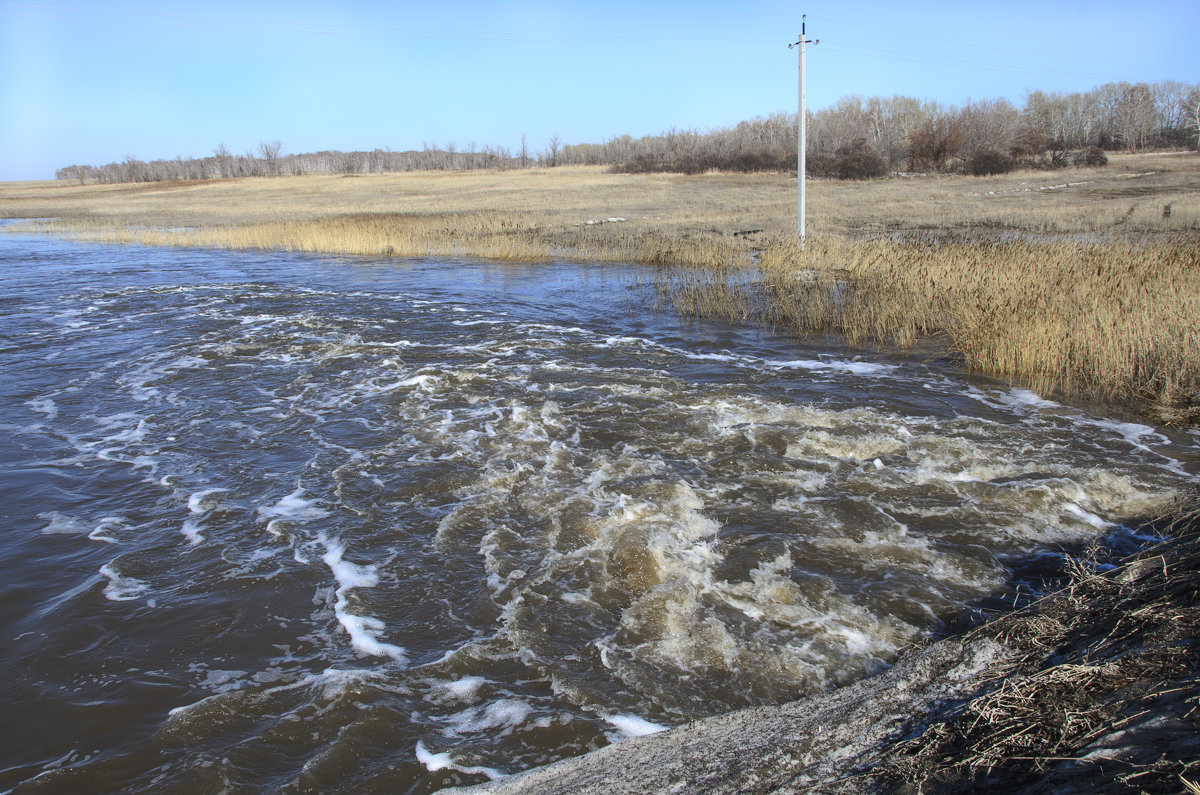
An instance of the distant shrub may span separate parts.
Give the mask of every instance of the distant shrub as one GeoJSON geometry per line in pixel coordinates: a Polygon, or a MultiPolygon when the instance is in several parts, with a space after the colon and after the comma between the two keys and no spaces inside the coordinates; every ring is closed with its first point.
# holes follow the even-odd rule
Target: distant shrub
{"type": "Polygon", "coordinates": [[[1051,170],[1065,168],[1072,164],[1072,160],[1066,149],[1049,151],[1040,165],[1043,169],[1051,170]]]}
{"type": "Polygon", "coordinates": [[[887,165],[879,154],[861,142],[852,145],[840,148],[835,155],[834,170],[836,176],[840,179],[847,179],[860,180],[883,177],[887,174],[887,165]]]}
{"type": "Polygon", "coordinates": [[[744,152],[734,156],[729,162],[727,170],[751,172],[787,171],[796,167],[796,157],[793,147],[793,152],[781,151],[774,151],[763,149],[744,152]]]}
{"type": "Polygon", "coordinates": [[[834,178],[837,176],[836,169],[836,161],[833,155],[822,152],[813,152],[806,155],[805,174],[812,177],[827,178],[834,178]]]}
{"type": "Polygon", "coordinates": [[[795,169],[796,161],[794,152],[756,149],[743,151],[733,155],[720,155],[708,152],[666,154],[659,155],[641,154],[611,168],[616,173],[667,173],[700,174],[710,171],[741,172],[745,173],[783,171],[795,169]]]}
{"type": "Polygon", "coordinates": [[[1099,146],[1093,146],[1081,152],[1076,152],[1071,159],[1076,166],[1101,167],[1108,165],[1108,159],[1104,151],[1099,146]]]}
{"type": "Polygon", "coordinates": [[[1008,173],[1016,167],[1016,162],[1013,157],[991,149],[984,149],[976,152],[969,160],[967,166],[969,173],[976,176],[982,176],[1008,173]]]}

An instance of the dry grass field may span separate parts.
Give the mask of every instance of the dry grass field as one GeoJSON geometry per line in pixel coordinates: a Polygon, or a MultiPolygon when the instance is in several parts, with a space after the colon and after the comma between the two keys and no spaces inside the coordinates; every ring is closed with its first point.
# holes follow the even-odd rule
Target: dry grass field
{"type": "Polygon", "coordinates": [[[339,176],[323,175],[182,183],[79,185],[57,182],[0,184],[0,218],[36,219],[10,228],[115,243],[360,254],[375,257],[475,257],[513,261],[575,260],[663,264],[664,293],[683,311],[773,322],[804,332],[840,333],[857,342],[909,345],[918,338],[939,337],[971,370],[1012,377],[1042,391],[1121,401],[1167,421],[1186,423],[1200,420],[1200,154],[1115,155],[1106,168],[1024,171],[994,177],[908,176],[868,182],[811,181],[808,190],[808,239],[803,250],[795,244],[795,180],[784,175],[620,175],[596,168],[339,176]]]}

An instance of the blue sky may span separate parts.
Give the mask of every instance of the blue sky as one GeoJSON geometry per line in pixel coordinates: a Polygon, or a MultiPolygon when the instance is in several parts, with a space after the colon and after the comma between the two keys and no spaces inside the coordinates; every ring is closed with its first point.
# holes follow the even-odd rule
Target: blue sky
{"type": "Polygon", "coordinates": [[[169,2],[38,0],[0,3],[0,180],[51,178],[64,165],[209,155],[220,142],[237,154],[278,139],[285,153],[338,149],[420,149],[424,145],[520,147],[522,133],[535,153],[556,134],[565,143],[599,142],[616,135],[652,135],[671,128],[708,129],[796,107],[796,52],[788,49],[806,12],[809,37],[822,42],[808,51],[808,108],[828,107],[844,95],[904,95],[950,103],[1004,97],[1020,105],[1027,90],[1082,91],[1115,80],[1200,82],[1200,4],[1194,0],[1167,2],[874,2],[685,2],[530,0],[439,2],[412,0],[348,0],[344,2],[169,2]]]}

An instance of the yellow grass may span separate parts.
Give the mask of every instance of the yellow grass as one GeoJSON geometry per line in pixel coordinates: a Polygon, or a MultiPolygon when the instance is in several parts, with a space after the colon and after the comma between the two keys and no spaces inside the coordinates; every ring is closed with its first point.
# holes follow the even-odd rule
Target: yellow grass
{"type": "Polygon", "coordinates": [[[752,244],[731,236],[750,207],[762,213],[785,198],[789,180],[776,176],[754,178],[611,175],[598,168],[533,171],[374,175],[350,178],[328,175],[181,184],[78,186],[32,184],[0,186],[0,215],[55,218],[36,225],[41,230],[88,240],[170,245],[361,254],[369,256],[462,256],[524,261],[558,259],[695,264],[748,253],[752,244]]]}
{"type": "Polygon", "coordinates": [[[774,319],[801,332],[836,331],[854,341],[879,340],[906,346],[923,337],[940,335],[972,371],[1017,378],[1043,393],[1055,392],[1136,403],[1168,420],[1195,420],[1198,412],[1188,403],[1200,388],[1200,236],[1179,234],[1141,241],[1010,240],[996,241],[961,240],[853,241],[835,238],[808,244],[803,251],[764,256],[760,300],[774,319]],[[812,270],[797,280],[796,262],[812,270]]]}
{"type": "Polygon", "coordinates": [[[836,332],[851,339],[907,345],[922,337],[939,336],[973,370],[1018,378],[1039,390],[1131,401],[1168,419],[1195,422],[1200,412],[1192,397],[1200,390],[1200,160],[1194,153],[1114,156],[1108,168],[1018,173],[992,177],[904,177],[861,183],[809,182],[808,243],[802,251],[794,243],[796,182],[785,175],[616,175],[597,168],[358,176],[326,175],[143,185],[0,184],[0,217],[44,219],[25,228],[103,242],[359,254],[372,257],[452,256],[521,261],[560,259],[677,265],[663,281],[680,310],[781,323],[801,333],[836,332]]]}

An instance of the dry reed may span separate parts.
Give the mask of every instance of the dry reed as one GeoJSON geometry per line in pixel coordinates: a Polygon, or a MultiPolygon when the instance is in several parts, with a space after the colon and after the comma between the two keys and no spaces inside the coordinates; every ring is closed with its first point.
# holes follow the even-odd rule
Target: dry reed
{"type": "Polygon", "coordinates": [[[1027,791],[1174,792],[1196,775],[1196,731],[1200,723],[1196,630],[1200,623],[1196,594],[1200,555],[1200,506],[1192,494],[1173,513],[1140,529],[1169,538],[1116,565],[1081,567],[1062,590],[967,633],[963,642],[992,639],[1007,647],[1011,654],[961,703],[948,705],[927,725],[884,750],[863,775],[863,791],[891,791],[905,785],[914,790],[1023,792],[1027,791]]]}
{"type": "Polygon", "coordinates": [[[809,241],[801,251],[792,241],[778,241],[764,249],[759,265],[730,272],[676,273],[664,291],[679,310],[697,315],[758,319],[802,334],[835,333],[855,344],[876,343],[908,347],[921,338],[938,337],[974,372],[1011,377],[1038,391],[1137,404],[1169,422],[1195,422],[1200,416],[1200,235],[1179,234],[1148,239],[1105,242],[1066,240],[853,239],[830,237],[809,241]]]}

